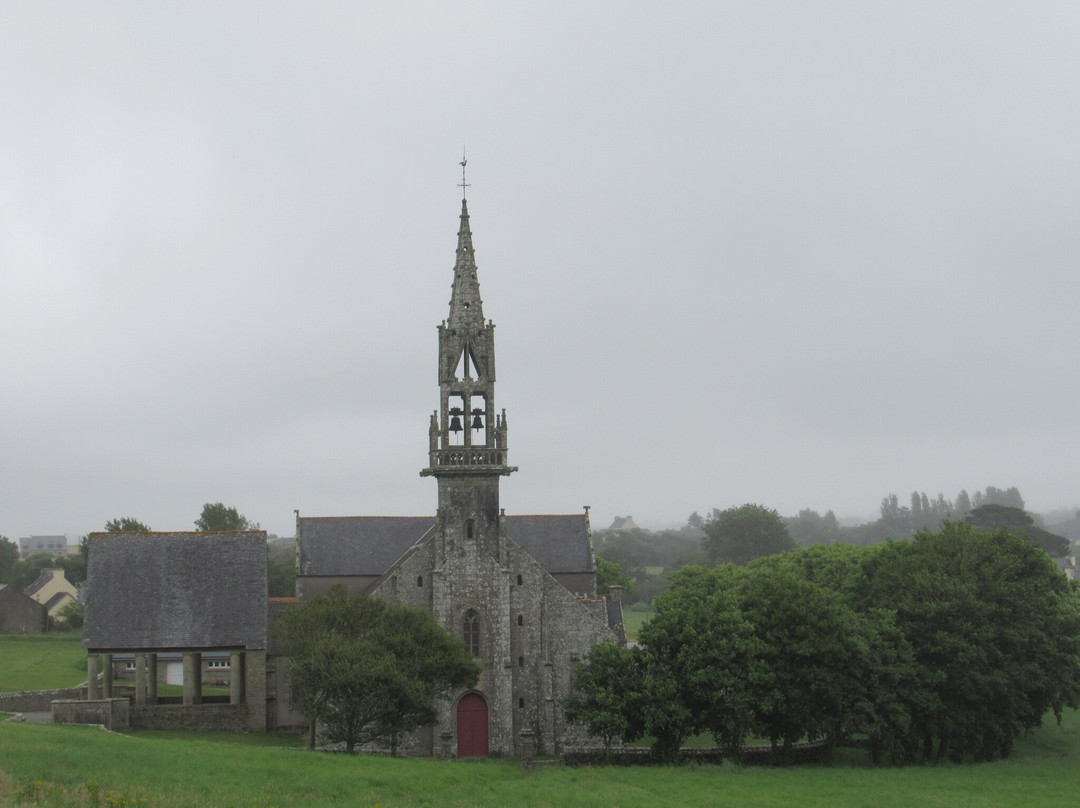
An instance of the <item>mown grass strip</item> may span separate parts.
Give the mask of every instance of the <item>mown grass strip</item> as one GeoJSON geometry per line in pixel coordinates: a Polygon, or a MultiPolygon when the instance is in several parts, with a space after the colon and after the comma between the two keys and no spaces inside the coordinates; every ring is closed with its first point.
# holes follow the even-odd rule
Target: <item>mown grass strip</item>
{"type": "Polygon", "coordinates": [[[549,768],[524,772],[515,761],[442,761],[339,756],[286,749],[242,745],[232,736],[157,734],[118,735],[88,728],[0,724],[0,806],[40,805],[47,806],[120,805],[302,808],[338,804],[354,806],[561,806],[569,804],[604,806],[791,806],[858,808],[987,806],[991,808],[1055,808],[1075,805],[1080,788],[1080,719],[1071,712],[1062,728],[1052,723],[1021,742],[1012,759],[974,766],[874,768],[856,754],[844,757],[845,764],[779,769],[761,767],[605,768],[581,769],[549,768]]]}

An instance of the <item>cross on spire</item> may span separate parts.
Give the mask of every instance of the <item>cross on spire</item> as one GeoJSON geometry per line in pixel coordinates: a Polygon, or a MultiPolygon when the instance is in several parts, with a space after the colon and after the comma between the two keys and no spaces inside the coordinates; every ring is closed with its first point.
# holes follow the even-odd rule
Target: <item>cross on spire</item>
{"type": "Polygon", "coordinates": [[[465,151],[463,146],[463,158],[459,165],[462,167],[462,182],[457,186],[463,188],[463,200],[466,196],[466,189],[472,185],[466,182],[466,169],[467,161],[465,157],[465,151]]]}

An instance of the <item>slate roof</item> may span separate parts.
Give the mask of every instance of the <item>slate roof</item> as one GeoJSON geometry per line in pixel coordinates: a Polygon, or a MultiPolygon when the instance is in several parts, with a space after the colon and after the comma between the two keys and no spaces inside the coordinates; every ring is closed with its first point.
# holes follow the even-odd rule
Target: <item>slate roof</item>
{"type": "MultiPolygon", "coordinates": [[[[300,522],[300,572],[306,576],[382,576],[410,549],[426,540],[435,527],[435,517],[301,517],[300,522]]],[[[506,516],[508,535],[551,574],[590,571],[588,526],[584,514],[569,515],[506,516]]]]}
{"type": "Polygon", "coordinates": [[[262,649],[266,647],[266,534],[263,530],[223,533],[91,533],[83,646],[92,650],[142,650],[236,648],[262,649]]]}
{"type": "Polygon", "coordinates": [[[420,543],[435,526],[435,517],[300,517],[300,574],[310,576],[379,576],[414,545],[420,543]]]}
{"type": "Polygon", "coordinates": [[[71,593],[64,591],[57,593],[43,604],[50,613],[63,601],[68,599],[73,600],[78,600],[71,593]]]}
{"type": "Polygon", "coordinates": [[[23,595],[32,596],[42,589],[47,584],[51,581],[56,570],[51,568],[42,568],[37,579],[23,590],[23,595]]]}
{"type": "Polygon", "coordinates": [[[585,514],[566,515],[532,515],[507,517],[507,532],[510,538],[522,547],[550,573],[554,574],[590,571],[589,534],[585,514]]]}

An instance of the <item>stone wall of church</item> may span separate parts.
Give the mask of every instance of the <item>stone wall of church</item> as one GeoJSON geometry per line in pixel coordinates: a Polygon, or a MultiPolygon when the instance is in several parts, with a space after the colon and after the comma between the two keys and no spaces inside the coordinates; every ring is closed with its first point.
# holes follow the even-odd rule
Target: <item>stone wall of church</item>
{"type": "MultiPolygon", "coordinates": [[[[484,544],[462,538],[454,536],[437,536],[409,556],[378,588],[378,595],[397,602],[414,604],[430,611],[449,633],[462,637],[467,613],[473,612],[480,619],[479,657],[484,669],[475,690],[488,704],[489,751],[493,755],[520,756],[522,730],[535,732],[536,753],[549,754],[584,740],[581,733],[565,724],[562,705],[569,692],[574,667],[595,643],[617,639],[602,618],[587,608],[520,547],[502,535],[498,557],[488,553],[484,544]]],[[[410,754],[435,755],[442,731],[452,735],[450,754],[456,754],[456,705],[463,693],[441,705],[439,723],[431,732],[418,735],[410,754]]]]}

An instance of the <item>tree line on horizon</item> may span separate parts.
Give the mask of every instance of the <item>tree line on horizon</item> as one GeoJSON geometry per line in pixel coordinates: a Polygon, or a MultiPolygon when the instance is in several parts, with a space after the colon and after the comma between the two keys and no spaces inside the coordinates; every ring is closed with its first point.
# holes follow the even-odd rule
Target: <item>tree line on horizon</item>
{"type": "Polygon", "coordinates": [[[1080,706],[1080,589],[1064,577],[1041,547],[1005,527],[987,531],[967,522],[945,522],[939,532],[919,531],[909,539],[863,547],[841,544],[821,545],[770,555],[744,564],[689,565],[671,576],[671,588],[656,598],[656,614],[641,627],[638,647],[626,648],[610,643],[595,647],[578,673],[567,716],[607,742],[650,738],[655,760],[673,761],[686,738],[707,733],[734,760],[750,737],[768,738],[775,762],[790,762],[797,741],[820,741],[828,750],[864,737],[874,760],[898,763],[985,761],[1007,756],[1017,735],[1041,725],[1045,715],[1080,706]]]}
{"type": "Polygon", "coordinates": [[[1006,527],[1042,546],[1051,557],[1058,558],[1071,554],[1071,539],[1047,531],[1041,517],[1024,511],[1025,502],[1018,489],[988,486],[971,494],[962,489],[955,499],[913,491],[906,506],[895,493],[882,498],[877,520],[858,525],[842,525],[831,509],[822,514],[808,507],[797,514],[788,518],[763,505],[749,504],[723,510],[714,508],[707,518],[693,512],[683,528],[653,532],[639,528],[595,531],[594,544],[597,558],[618,565],[618,569],[604,568],[603,582],[621,575],[625,582],[622,601],[631,608],[647,609],[656,596],[667,589],[672,573],[689,564],[713,564],[722,561],[744,564],[760,556],[820,544],[840,543],[866,547],[892,539],[909,539],[919,530],[936,530],[944,521],[967,522],[983,528],[1006,527]]]}

